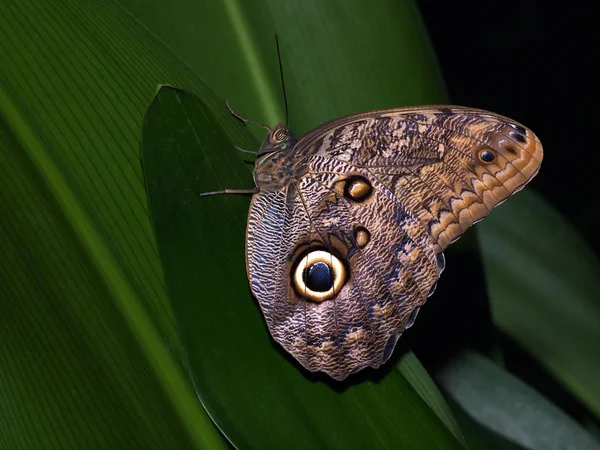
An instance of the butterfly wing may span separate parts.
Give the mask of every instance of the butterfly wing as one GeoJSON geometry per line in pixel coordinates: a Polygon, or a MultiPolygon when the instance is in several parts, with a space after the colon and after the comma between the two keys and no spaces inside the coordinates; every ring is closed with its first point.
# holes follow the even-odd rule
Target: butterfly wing
{"type": "Polygon", "coordinates": [[[438,276],[438,268],[432,241],[419,227],[414,227],[402,206],[395,206],[382,214],[374,203],[356,212],[346,199],[329,186],[335,183],[334,176],[306,177],[280,192],[256,195],[253,200],[252,211],[248,224],[248,270],[252,291],[259,301],[272,336],[308,370],[325,372],[337,379],[343,379],[350,373],[366,366],[378,367],[389,355],[400,332],[405,326],[415,306],[423,302],[438,276]],[[324,301],[314,301],[307,289],[295,279],[299,266],[311,253],[327,252],[326,263],[335,268],[333,258],[339,258],[347,278],[333,297],[324,301]],[[369,225],[379,223],[379,230],[362,249],[354,225],[362,223],[369,225]],[[389,351],[384,355],[384,348],[389,341],[389,351]]]}
{"type": "Polygon", "coordinates": [[[471,225],[485,216],[491,209],[527,183],[536,173],[542,158],[542,146],[533,133],[508,119],[484,111],[461,108],[438,107],[423,109],[398,109],[351,116],[323,125],[300,140],[288,157],[294,176],[282,189],[266,189],[253,197],[247,232],[247,267],[252,290],[258,300],[272,336],[308,370],[325,372],[337,380],[365,367],[379,367],[389,356],[399,336],[412,322],[416,313],[433,289],[443,268],[443,250],[471,225]]]}
{"type": "Polygon", "coordinates": [[[442,251],[470,226],[485,217],[494,207],[519,190],[537,174],[543,157],[542,145],[533,132],[512,120],[489,112],[468,107],[438,107],[403,108],[345,117],[329,123],[312,131],[295,146],[296,157],[308,158],[312,156],[311,167],[318,171],[318,166],[327,160],[344,162],[357,171],[381,182],[402,202],[429,231],[434,239],[437,253],[442,251]]]}

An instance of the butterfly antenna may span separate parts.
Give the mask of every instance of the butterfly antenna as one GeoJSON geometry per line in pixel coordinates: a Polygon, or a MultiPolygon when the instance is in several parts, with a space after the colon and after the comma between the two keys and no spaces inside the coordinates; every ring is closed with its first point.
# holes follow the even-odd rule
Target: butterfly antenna
{"type": "Polygon", "coordinates": [[[278,58],[281,82],[283,92],[285,111],[285,127],[288,128],[288,123],[289,115],[288,104],[285,86],[284,79],[281,56],[280,52],[280,48],[277,34],[275,34],[275,38],[278,58]]]}
{"type": "Polygon", "coordinates": [[[261,127],[269,131],[270,133],[271,129],[271,128],[266,125],[259,122],[250,120],[243,117],[233,110],[232,108],[226,100],[225,102],[226,106],[230,113],[236,118],[245,124],[247,123],[261,127]]]}

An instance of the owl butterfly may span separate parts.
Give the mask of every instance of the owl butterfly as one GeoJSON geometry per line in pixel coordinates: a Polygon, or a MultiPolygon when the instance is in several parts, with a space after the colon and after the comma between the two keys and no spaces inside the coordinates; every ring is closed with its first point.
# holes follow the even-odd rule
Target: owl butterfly
{"type": "Polygon", "coordinates": [[[286,127],[279,124],[270,130],[258,153],[253,174],[255,185],[248,218],[246,264],[251,290],[258,300],[272,337],[310,371],[322,371],[338,381],[365,367],[379,368],[389,357],[401,333],[412,325],[420,308],[433,292],[445,264],[443,251],[472,225],[486,216],[491,210],[527,184],[539,170],[543,155],[542,145],[533,132],[512,120],[487,111],[457,106],[425,106],[374,111],[340,118],[321,125],[298,140],[286,127]]]}

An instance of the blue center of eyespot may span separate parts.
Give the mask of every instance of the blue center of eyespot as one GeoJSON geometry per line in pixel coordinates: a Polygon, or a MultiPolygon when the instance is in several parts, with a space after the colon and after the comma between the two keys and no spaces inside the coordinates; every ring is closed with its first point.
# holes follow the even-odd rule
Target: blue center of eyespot
{"type": "Polygon", "coordinates": [[[491,162],[495,159],[495,155],[490,151],[486,151],[488,150],[481,152],[480,155],[481,160],[485,162],[491,162]]]}
{"type": "Polygon", "coordinates": [[[304,279],[307,288],[316,292],[325,292],[330,290],[333,285],[333,275],[330,266],[321,261],[313,263],[305,272],[304,279]]]}

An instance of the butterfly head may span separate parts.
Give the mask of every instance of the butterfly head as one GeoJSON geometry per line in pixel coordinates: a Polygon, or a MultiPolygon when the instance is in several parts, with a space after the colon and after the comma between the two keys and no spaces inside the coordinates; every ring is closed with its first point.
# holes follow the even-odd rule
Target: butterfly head
{"type": "Polygon", "coordinates": [[[290,130],[281,124],[277,124],[274,128],[270,130],[268,135],[258,151],[258,156],[276,152],[288,151],[292,149],[298,140],[290,130]]]}

